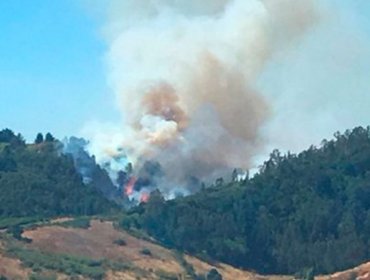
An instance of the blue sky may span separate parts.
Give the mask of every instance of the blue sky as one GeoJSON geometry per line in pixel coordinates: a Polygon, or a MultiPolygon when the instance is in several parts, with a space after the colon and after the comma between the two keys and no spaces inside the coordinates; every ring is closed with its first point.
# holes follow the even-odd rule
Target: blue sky
{"type": "MultiPolygon", "coordinates": [[[[58,137],[78,134],[86,123],[93,120],[106,121],[117,119],[118,115],[113,104],[113,95],[107,85],[104,57],[107,47],[99,33],[101,22],[91,16],[79,0],[0,0],[0,128],[8,127],[23,134],[28,140],[32,140],[37,132],[51,132],[58,137]]],[[[314,125],[327,121],[329,125],[321,127],[330,135],[336,130],[359,124],[370,124],[370,114],[366,108],[370,102],[370,50],[366,49],[370,46],[370,0],[322,0],[328,3],[328,7],[336,7],[340,16],[315,32],[306,40],[305,45],[298,46],[287,58],[273,62],[262,78],[261,86],[272,99],[278,91],[284,91],[291,100],[300,98],[297,92],[302,91],[305,108],[296,107],[298,103],[292,101],[289,109],[280,104],[283,111],[296,110],[309,110],[321,103],[328,107],[329,118],[312,123],[311,128],[320,132],[319,139],[324,133],[314,125]],[[348,58],[341,61],[342,66],[337,67],[338,51],[353,51],[345,44],[353,42],[354,46],[361,45],[362,50],[355,50],[348,58]],[[307,96],[309,91],[320,91],[320,97],[310,100],[307,96]],[[343,117],[339,125],[330,118],[343,117]],[[331,104],[333,92],[339,92],[331,104]],[[353,106],[342,106],[353,102],[353,106]]],[[[295,118],[295,113],[282,115],[274,122],[284,122],[284,118],[295,118]]],[[[302,123],[309,122],[308,118],[300,116],[302,123]]],[[[291,128],[291,133],[298,133],[295,128],[291,128]]],[[[307,143],[317,138],[308,138],[307,143]]],[[[278,103],[275,110],[279,111],[278,103]]]]}
{"type": "Polygon", "coordinates": [[[104,42],[99,37],[97,22],[87,13],[77,0],[34,0],[30,1],[18,0],[2,0],[0,4],[0,127],[8,127],[23,134],[27,139],[32,140],[37,131],[50,131],[59,137],[78,133],[85,122],[95,118],[108,118],[113,115],[110,97],[106,83],[103,58],[105,47],[104,42]]]}

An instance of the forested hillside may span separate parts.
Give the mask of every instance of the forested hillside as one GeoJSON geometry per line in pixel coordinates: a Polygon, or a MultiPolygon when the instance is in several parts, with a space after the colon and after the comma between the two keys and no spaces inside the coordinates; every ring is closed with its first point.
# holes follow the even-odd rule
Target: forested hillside
{"type": "Polygon", "coordinates": [[[316,273],[326,273],[341,270],[358,264],[370,258],[370,130],[359,127],[341,134],[337,133],[333,141],[323,141],[320,147],[312,147],[297,155],[293,154],[281,155],[278,151],[274,151],[262,167],[259,174],[242,182],[233,182],[212,187],[194,195],[166,202],[158,192],[153,194],[147,205],[141,205],[131,211],[121,224],[125,229],[139,228],[146,231],[164,244],[196,255],[223,261],[233,265],[266,273],[293,273],[312,267],[316,273]]]}
{"type": "MultiPolygon", "coordinates": [[[[341,134],[337,133],[334,140],[322,142],[320,147],[312,147],[298,155],[292,154],[283,155],[275,150],[263,165],[259,173],[252,178],[228,183],[218,180],[217,184],[191,196],[165,201],[159,192],[152,193],[150,201],[130,210],[120,224],[126,229],[139,229],[145,231],[165,245],[210,260],[219,260],[235,266],[270,274],[275,273],[290,274],[312,268],[317,273],[329,273],[355,266],[370,259],[370,130],[359,127],[341,134]]],[[[0,218],[37,216],[46,217],[65,215],[88,215],[108,213],[116,207],[106,200],[90,180],[84,184],[81,175],[76,171],[72,157],[61,154],[61,144],[51,136],[37,138],[34,144],[26,144],[20,135],[15,135],[11,130],[2,130],[0,134],[0,218]]]]}
{"type": "Polygon", "coordinates": [[[50,134],[46,134],[45,141],[39,134],[34,144],[26,145],[21,135],[15,135],[11,130],[5,129],[0,132],[0,217],[19,217],[32,216],[47,217],[59,215],[89,215],[109,212],[114,206],[109,202],[93,188],[83,184],[82,179],[75,169],[71,158],[60,153],[60,142],[56,141],[50,134]]]}

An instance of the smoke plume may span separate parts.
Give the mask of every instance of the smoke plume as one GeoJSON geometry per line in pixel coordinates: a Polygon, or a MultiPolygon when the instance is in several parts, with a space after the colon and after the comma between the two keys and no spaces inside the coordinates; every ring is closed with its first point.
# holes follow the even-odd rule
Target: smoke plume
{"type": "Polygon", "coordinates": [[[170,195],[182,190],[193,192],[194,182],[212,180],[235,168],[249,169],[251,161],[264,143],[260,131],[270,114],[269,103],[261,92],[256,89],[256,81],[273,55],[303,34],[317,19],[314,0],[158,0],[154,1],[144,0],[107,1],[105,35],[109,48],[106,58],[109,70],[109,81],[116,95],[117,104],[122,112],[122,123],[116,127],[94,126],[87,130],[91,140],[90,151],[95,154],[98,161],[107,163],[111,171],[118,172],[130,161],[137,176],[148,162],[159,163],[162,175],[155,180],[155,186],[170,195]]]}

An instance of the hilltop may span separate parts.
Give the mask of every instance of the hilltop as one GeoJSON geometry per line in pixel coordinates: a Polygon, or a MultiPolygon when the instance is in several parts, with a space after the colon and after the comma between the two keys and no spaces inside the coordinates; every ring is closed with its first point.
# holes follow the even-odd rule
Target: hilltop
{"type": "Polygon", "coordinates": [[[34,216],[43,217],[47,217],[63,215],[85,215],[102,214],[110,212],[116,208],[116,206],[103,197],[96,189],[84,184],[81,176],[75,168],[72,158],[61,153],[61,143],[53,138],[51,135],[43,141],[37,141],[32,144],[26,144],[21,135],[15,135],[10,129],[0,130],[0,218],[19,217],[30,217],[34,216]]]}
{"type": "Polygon", "coordinates": [[[278,151],[274,151],[256,176],[241,181],[225,182],[219,178],[216,184],[194,195],[169,201],[165,201],[159,192],[153,194],[147,205],[142,205],[130,211],[128,216],[121,221],[121,226],[126,229],[139,229],[145,231],[166,246],[190,253],[205,259],[214,259],[236,266],[268,274],[293,274],[311,270],[317,274],[330,273],[356,266],[370,259],[370,128],[357,127],[342,134],[336,132],[334,140],[324,140],[319,147],[312,146],[307,150],[300,153],[283,155],[278,151]]]}
{"type": "MultiPolygon", "coordinates": [[[[266,278],[253,273],[237,269],[222,263],[208,263],[188,255],[161,247],[152,240],[136,237],[124,231],[116,229],[112,221],[81,219],[66,218],[46,221],[40,224],[29,223],[25,228],[22,237],[23,241],[15,240],[10,233],[4,232],[0,234],[0,274],[9,279],[124,279],[129,280],[144,279],[204,279],[212,270],[216,270],[225,280],[240,279],[257,279],[262,280],[266,278]]],[[[206,278],[215,280],[220,278],[206,278]]]]}
{"type": "MultiPolygon", "coordinates": [[[[60,218],[58,219],[26,224],[22,236],[23,240],[14,239],[10,233],[3,230],[0,234],[0,279],[37,280],[56,279],[61,280],[74,279],[139,280],[182,280],[186,279],[209,280],[292,280],[297,278],[293,276],[260,275],[254,272],[238,269],[226,264],[218,262],[208,262],[186,254],[160,246],[155,240],[142,237],[135,236],[123,230],[118,230],[114,221],[80,218],[60,218]]],[[[370,263],[366,263],[357,267],[330,275],[317,276],[315,280],[368,280],[370,272],[370,263]]]]}
{"type": "MultiPolygon", "coordinates": [[[[98,184],[107,180],[87,180],[77,169],[73,158],[60,152],[60,142],[52,137],[27,145],[21,137],[8,130],[0,131],[0,226],[2,230],[2,261],[5,267],[17,267],[28,277],[33,273],[55,273],[63,275],[78,275],[89,278],[128,279],[139,276],[143,279],[181,279],[187,275],[192,279],[204,279],[209,272],[216,280],[219,272],[227,279],[242,279],[253,279],[259,275],[294,275],[301,279],[312,279],[313,275],[329,274],[350,269],[368,261],[370,257],[370,128],[359,127],[341,134],[336,132],[334,140],[324,140],[319,147],[312,146],[299,154],[273,152],[254,177],[239,181],[235,175],[230,183],[220,178],[212,185],[195,194],[166,201],[159,191],[152,192],[149,201],[126,211],[105,197],[114,194],[109,188],[99,189],[98,184]],[[72,221],[56,224],[51,219],[67,215],[72,221]],[[89,221],[94,214],[95,220],[90,225],[89,221]]],[[[100,178],[107,176],[104,170],[83,155],[81,164],[92,164],[100,178]]],[[[354,279],[354,271],[347,272],[345,279],[354,279]]],[[[362,275],[363,267],[357,272],[362,275]]]]}

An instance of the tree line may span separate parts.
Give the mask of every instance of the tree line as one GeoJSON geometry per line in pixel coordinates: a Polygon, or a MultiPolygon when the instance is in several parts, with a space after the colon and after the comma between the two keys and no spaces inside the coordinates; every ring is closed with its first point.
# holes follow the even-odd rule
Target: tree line
{"type": "Polygon", "coordinates": [[[40,133],[37,137],[34,144],[26,144],[22,136],[8,129],[5,129],[0,132],[0,217],[16,217],[37,216],[44,217],[64,215],[89,215],[107,213],[116,207],[109,202],[92,187],[84,185],[81,176],[75,169],[72,158],[60,153],[60,143],[49,132],[44,139],[40,133]]]}
{"type": "Polygon", "coordinates": [[[254,177],[243,181],[226,183],[219,180],[217,184],[194,195],[169,201],[165,201],[159,192],[154,192],[146,205],[142,204],[128,212],[119,225],[126,229],[142,229],[165,245],[203,258],[222,261],[238,267],[255,270],[262,273],[290,274],[308,270],[317,273],[329,273],[352,267],[370,259],[370,128],[357,127],[342,134],[336,132],[334,140],[324,140],[319,147],[312,146],[304,152],[297,154],[288,153],[283,155],[276,149],[254,177]]]}

